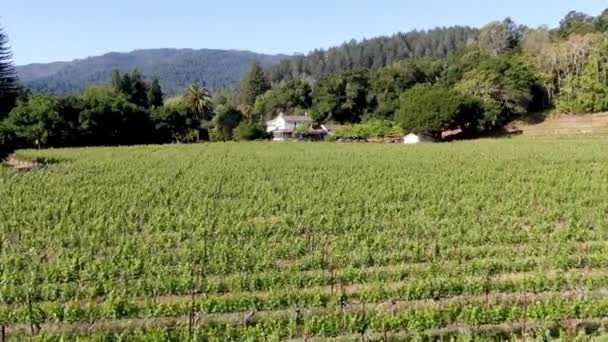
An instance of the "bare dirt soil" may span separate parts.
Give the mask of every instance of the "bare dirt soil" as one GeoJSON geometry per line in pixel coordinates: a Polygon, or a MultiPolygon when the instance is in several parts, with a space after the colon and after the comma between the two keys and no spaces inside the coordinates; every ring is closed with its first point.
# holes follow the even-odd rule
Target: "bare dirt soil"
{"type": "Polygon", "coordinates": [[[3,163],[4,166],[15,169],[20,170],[31,170],[37,167],[39,165],[36,163],[31,161],[23,160],[18,159],[11,157],[3,163]]]}
{"type": "Polygon", "coordinates": [[[544,118],[540,117],[535,120],[533,119],[526,122],[522,121],[516,121],[506,126],[506,131],[518,131],[525,136],[541,136],[564,135],[608,135],[608,113],[601,113],[599,114],[588,114],[574,115],[568,114],[558,115],[554,115],[544,118]]]}

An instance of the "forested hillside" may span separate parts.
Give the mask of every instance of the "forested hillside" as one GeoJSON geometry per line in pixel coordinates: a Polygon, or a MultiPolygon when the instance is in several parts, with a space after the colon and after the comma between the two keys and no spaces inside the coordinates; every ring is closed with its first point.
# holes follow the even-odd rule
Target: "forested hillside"
{"type": "Polygon", "coordinates": [[[455,27],[451,28],[440,28],[428,31],[416,31],[360,41],[353,41],[328,50],[316,50],[306,55],[295,56],[267,55],[243,51],[171,49],[140,50],[128,53],[113,53],[71,62],[59,62],[21,66],[17,68],[21,81],[33,90],[59,94],[74,94],[82,92],[87,86],[109,83],[114,68],[125,73],[137,67],[145,76],[158,78],[166,94],[174,94],[196,81],[210,89],[215,90],[237,86],[252,61],[256,61],[268,69],[270,80],[276,82],[298,78],[306,78],[317,79],[321,77],[358,68],[366,68],[377,69],[407,58],[446,57],[464,48],[467,43],[476,39],[479,30],[466,27],[455,27]]]}
{"type": "Polygon", "coordinates": [[[438,28],[427,31],[414,31],[406,33],[399,33],[389,37],[385,36],[358,42],[354,40],[343,45],[325,50],[316,50],[305,56],[297,56],[284,60],[269,69],[269,75],[273,82],[297,78],[306,78],[317,79],[326,76],[355,69],[364,68],[373,70],[384,67],[405,59],[442,58],[449,56],[463,49],[467,44],[475,41],[479,33],[479,29],[457,26],[448,28],[438,28]]]}
{"type": "Polygon", "coordinates": [[[126,73],[137,67],[146,77],[157,77],[166,93],[175,94],[191,83],[198,82],[211,89],[219,89],[237,85],[252,62],[256,61],[264,66],[268,66],[281,60],[286,57],[252,53],[247,51],[174,49],[154,49],[150,50],[139,50],[128,53],[111,53],[101,56],[88,58],[71,62],[63,62],[44,64],[35,64],[17,67],[21,81],[33,90],[59,94],[74,94],[82,92],[87,86],[97,85],[110,82],[114,68],[126,73]]]}
{"type": "MultiPolygon", "coordinates": [[[[356,66],[350,56],[357,48],[345,46],[293,60],[270,68],[268,77],[275,81],[275,88],[257,97],[252,113],[265,120],[281,112],[309,112],[315,122],[335,122],[347,125],[344,135],[371,136],[397,135],[407,132],[430,135],[440,138],[446,130],[459,130],[466,136],[476,136],[480,133],[498,129],[510,121],[528,117],[530,113],[547,112],[582,114],[608,111],[608,10],[596,16],[573,11],[567,14],[554,29],[544,27],[532,28],[519,25],[509,18],[491,22],[478,30],[456,29],[431,31],[416,44],[401,44],[414,52],[407,58],[385,59],[388,51],[395,51],[378,43],[374,56],[380,56],[375,64],[372,58],[359,58],[356,66]],[[446,37],[459,37],[452,46],[461,46],[461,49],[446,49],[446,37]],[[297,71],[290,74],[289,69],[295,66],[297,71]]],[[[358,46],[371,49],[371,41],[358,46]]]]}

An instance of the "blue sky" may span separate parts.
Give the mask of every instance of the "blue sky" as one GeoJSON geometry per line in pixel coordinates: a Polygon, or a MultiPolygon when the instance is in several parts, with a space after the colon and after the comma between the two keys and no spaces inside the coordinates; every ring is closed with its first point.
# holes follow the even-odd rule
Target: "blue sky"
{"type": "Polygon", "coordinates": [[[225,0],[101,0],[4,0],[0,10],[0,23],[10,37],[16,64],[68,60],[101,54],[112,51],[130,51],[134,49],[163,47],[239,49],[267,53],[282,53],[307,52],[315,48],[333,46],[349,40],[439,26],[462,25],[480,26],[490,21],[510,16],[518,23],[534,26],[545,24],[556,26],[561,18],[572,9],[595,15],[608,7],[608,0],[567,1],[563,0],[378,0],[225,0]]]}

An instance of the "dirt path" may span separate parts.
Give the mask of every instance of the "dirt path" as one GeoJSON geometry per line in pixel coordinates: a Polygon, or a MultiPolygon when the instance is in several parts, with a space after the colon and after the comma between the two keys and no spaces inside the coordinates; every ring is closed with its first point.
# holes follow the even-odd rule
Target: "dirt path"
{"type": "Polygon", "coordinates": [[[8,167],[19,170],[31,170],[39,166],[39,164],[35,162],[25,160],[17,159],[13,157],[11,157],[2,164],[8,167]]]}

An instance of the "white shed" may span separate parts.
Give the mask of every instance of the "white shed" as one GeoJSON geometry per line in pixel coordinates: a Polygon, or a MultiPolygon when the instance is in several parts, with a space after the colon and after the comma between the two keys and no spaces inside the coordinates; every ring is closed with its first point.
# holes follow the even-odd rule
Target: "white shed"
{"type": "Polygon", "coordinates": [[[410,144],[429,143],[438,141],[434,138],[429,136],[424,135],[420,135],[412,133],[410,133],[403,138],[403,143],[406,144],[410,144]]]}

